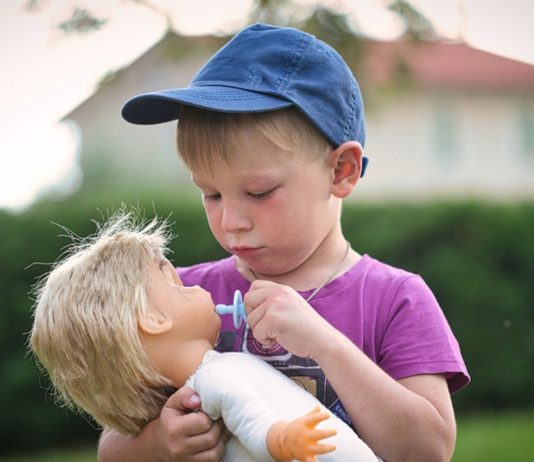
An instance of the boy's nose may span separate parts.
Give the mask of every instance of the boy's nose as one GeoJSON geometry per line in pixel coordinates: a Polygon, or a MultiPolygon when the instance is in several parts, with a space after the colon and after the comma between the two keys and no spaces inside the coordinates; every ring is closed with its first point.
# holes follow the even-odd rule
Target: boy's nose
{"type": "Polygon", "coordinates": [[[224,207],[221,219],[221,228],[226,232],[235,232],[249,230],[251,227],[251,222],[247,217],[239,208],[231,204],[227,204],[229,205],[224,207]]]}

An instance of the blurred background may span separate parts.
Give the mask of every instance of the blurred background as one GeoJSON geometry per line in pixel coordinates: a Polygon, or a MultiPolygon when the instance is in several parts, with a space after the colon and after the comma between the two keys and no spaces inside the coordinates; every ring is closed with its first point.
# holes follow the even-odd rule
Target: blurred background
{"type": "Polygon", "coordinates": [[[360,82],[366,103],[368,172],[347,202],[343,216],[345,233],[355,249],[422,275],[434,291],[459,340],[473,383],[454,397],[459,431],[455,461],[534,461],[534,159],[534,3],[529,0],[333,0],[329,1],[297,0],[4,0],[0,5],[0,279],[0,461],[95,461],[98,430],[89,420],[55,406],[47,383],[26,351],[26,338],[31,326],[31,287],[70,242],[59,224],[82,236],[95,231],[95,224],[124,203],[139,206],[149,215],[169,216],[179,237],[173,242],[174,260],[184,265],[225,255],[210,235],[197,194],[175,152],[175,123],[152,126],[133,126],[120,119],[120,108],[129,97],[142,92],[187,85],[198,68],[239,29],[257,21],[300,27],[329,43],[341,53],[360,82]]]}

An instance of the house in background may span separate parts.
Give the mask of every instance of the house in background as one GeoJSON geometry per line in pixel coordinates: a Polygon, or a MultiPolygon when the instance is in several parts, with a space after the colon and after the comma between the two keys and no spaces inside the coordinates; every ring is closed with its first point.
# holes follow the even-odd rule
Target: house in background
{"type": "MultiPolygon", "coordinates": [[[[351,198],[359,201],[422,200],[458,198],[479,198],[501,200],[534,199],[534,66],[479,51],[462,44],[441,43],[375,42],[366,42],[359,70],[355,72],[364,89],[366,104],[367,134],[366,152],[370,159],[369,170],[351,198]]],[[[175,123],[150,126],[134,126],[122,120],[120,113],[123,103],[132,96],[147,91],[185,86],[199,68],[225,40],[213,37],[187,38],[169,35],[129,67],[118,73],[67,117],[79,124],[82,134],[82,163],[87,181],[111,181],[118,186],[143,184],[179,193],[192,188],[187,172],[179,163],[175,151],[175,123]]]]}
{"type": "Polygon", "coordinates": [[[375,97],[367,113],[369,143],[366,147],[372,162],[369,172],[369,182],[362,182],[360,192],[364,197],[414,199],[472,197],[504,200],[534,198],[534,66],[504,58],[459,44],[440,43],[370,42],[363,63],[364,76],[375,97]],[[387,92],[396,71],[404,74],[396,92],[387,92]]]}

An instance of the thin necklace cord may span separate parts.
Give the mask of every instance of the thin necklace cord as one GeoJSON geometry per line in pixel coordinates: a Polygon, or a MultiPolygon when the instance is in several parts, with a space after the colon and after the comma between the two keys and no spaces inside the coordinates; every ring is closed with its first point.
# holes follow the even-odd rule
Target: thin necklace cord
{"type": "MultiPolygon", "coordinates": [[[[351,247],[350,243],[346,240],[346,244],[347,244],[345,253],[340,263],[335,269],[305,300],[308,302],[314,298],[320,290],[330,283],[344,266],[348,257],[351,247]]],[[[248,268],[254,279],[259,279],[255,272],[250,268],[248,268]]]]}

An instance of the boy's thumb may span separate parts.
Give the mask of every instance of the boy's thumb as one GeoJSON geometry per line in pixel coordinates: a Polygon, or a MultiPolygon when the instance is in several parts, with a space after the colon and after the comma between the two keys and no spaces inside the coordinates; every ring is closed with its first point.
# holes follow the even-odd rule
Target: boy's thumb
{"type": "Polygon", "coordinates": [[[171,395],[167,401],[164,407],[172,409],[186,413],[196,410],[200,407],[200,400],[199,396],[195,393],[193,389],[184,386],[171,395]]]}

